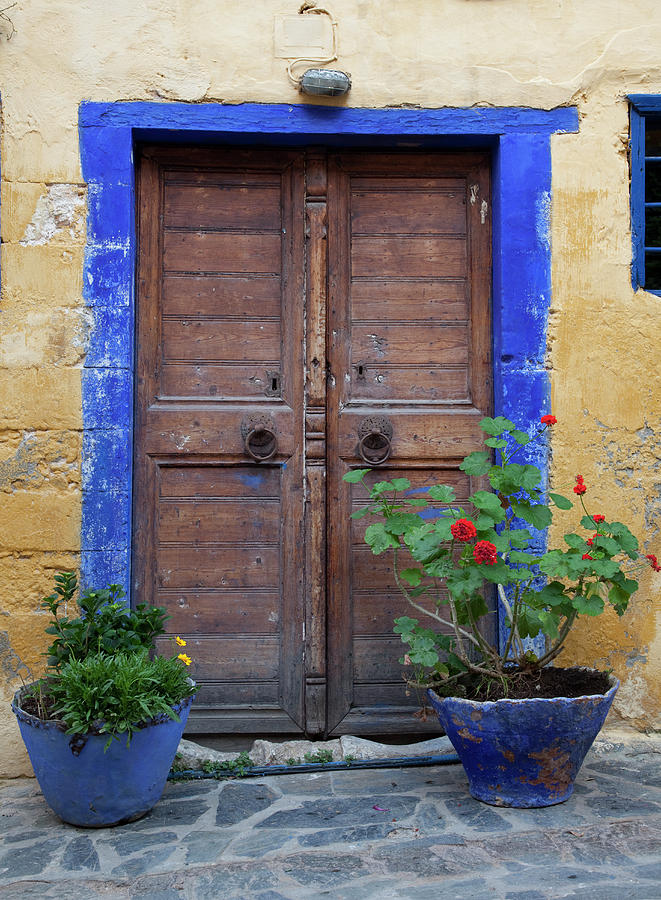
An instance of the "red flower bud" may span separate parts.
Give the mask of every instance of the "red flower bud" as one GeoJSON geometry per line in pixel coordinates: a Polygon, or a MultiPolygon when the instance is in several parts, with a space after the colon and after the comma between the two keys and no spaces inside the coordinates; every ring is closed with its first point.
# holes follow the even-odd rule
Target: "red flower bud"
{"type": "Polygon", "coordinates": [[[582,475],[576,475],[576,483],[572,490],[578,495],[584,494],[588,490],[584,482],[582,475]]]}
{"type": "Polygon", "coordinates": [[[543,415],[541,418],[541,424],[551,426],[557,424],[557,418],[552,415],[543,415]]]}

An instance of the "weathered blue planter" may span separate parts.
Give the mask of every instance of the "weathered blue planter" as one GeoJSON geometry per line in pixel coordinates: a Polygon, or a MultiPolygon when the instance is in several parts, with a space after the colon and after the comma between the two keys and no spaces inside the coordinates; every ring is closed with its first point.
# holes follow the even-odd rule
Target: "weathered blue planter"
{"type": "Polygon", "coordinates": [[[146,814],[160,799],[187,720],[193,697],[187,697],[173,708],[182,721],[177,722],[161,714],[139,731],[134,732],[128,749],[125,735],[120,735],[104,753],[107,735],[69,735],[64,733],[62,723],[42,720],[23,711],[20,707],[21,689],[15,694],[12,706],[38,782],[47,803],[61,819],[73,825],[85,827],[105,827],[132,821],[146,814]]]}
{"type": "Polygon", "coordinates": [[[575,698],[500,700],[489,702],[478,702],[455,697],[441,698],[432,690],[428,691],[429,698],[446,733],[458,754],[468,777],[470,794],[475,798],[491,805],[529,808],[554,805],[567,800],[573,792],[575,778],[589,749],[604,723],[619,684],[618,679],[610,676],[611,687],[605,695],[592,695],[575,698]]]}

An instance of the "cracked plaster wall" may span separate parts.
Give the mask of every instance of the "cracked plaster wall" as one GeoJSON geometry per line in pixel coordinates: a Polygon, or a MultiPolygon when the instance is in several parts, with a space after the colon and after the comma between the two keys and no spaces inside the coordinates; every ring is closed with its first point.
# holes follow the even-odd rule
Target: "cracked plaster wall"
{"type": "MultiPolygon", "coordinates": [[[[343,103],[353,106],[578,106],[581,132],[552,138],[553,188],[550,201],[553,287],[548,356],[554,412],[560,421],[553,434],[552,479],[557,489],[569,491],[578,470],[588,482],[590,509],[607,511],[649,536],[648,550],[659,553],[659,496],[661,489],[661,390],[658,357],[660,331],[659,298],[631,288],[626,93],[661,93],[661,27],[656,0],[442,0],[424,7],[407,0],[391,5],[369,0],[336,0],[330,5],[339,23],[339,66],[352,73],[353,88],[343,103]]],[[[101,11],[96,2],[18,0],[9,13],[17,32],[7,42],[0,33],[2,104],[2,300],[0,306],[0,575],[0,631],[7,631],[7,646],[38,673],[46,642],[37,598],[49,591],[53,572],[77,564],[80,541],[81,369],[93,319],[81,300],[87,193],[81,176],[77,124],[82,99],[301,103],[273,49],[273,16],[296,13],[299,3],[269,0],[248,7],[228,0],[117,2],[101,11]]],[[[564,660],[612,665],[624,682],[616,712],[639,727],[661,727],[661,576],[646,570],[631,610],[618,622],[614,616],[576,631],[564,660]]],[[[13,775],[28,766],[12,721],[0,715],[0,757],[13,775]]],[[[16,681],[9,678],[0,690],[8,697],[16,681]]]]}

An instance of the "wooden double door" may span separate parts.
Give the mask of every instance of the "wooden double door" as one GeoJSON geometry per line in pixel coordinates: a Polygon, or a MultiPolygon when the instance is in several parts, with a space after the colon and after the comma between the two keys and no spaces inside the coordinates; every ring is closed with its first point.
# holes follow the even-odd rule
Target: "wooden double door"
{"type": "Polygon", "coordinates": [[[473,489],[457,466],[465,454],[482,446],[477,423],[491,405],[489,158],[482,152],[449,153],[143,147],[138,183],[139,260],[137,314],[137,368],[134,485],[133,597],[168,608],[168,631],[184,638],[200,688],[190,729],[203,733],[398,734],[432,728],[412,716],[419,699],[407,694],[399,662],[404,647],[392,632],[392,617],[409,612],[396,592],[389,557],[374,557],[362,541],[366,520],[350,520],[351,510],[364,501],[362,489],[341,481],[348,469],[387,456],[372,478],[409,477],[415,489],[437,479],[455,484],[459,498],[473,489]]]}

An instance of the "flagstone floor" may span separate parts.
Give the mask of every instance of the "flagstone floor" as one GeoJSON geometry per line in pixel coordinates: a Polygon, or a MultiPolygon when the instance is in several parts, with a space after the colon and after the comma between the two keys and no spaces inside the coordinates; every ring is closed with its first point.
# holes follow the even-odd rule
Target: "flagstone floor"
{"type": "Polygon", "coordinates": [[[210,780],[168,784],[162,800],[148,816],[135,823],[111,829],[87,830],[64,825],[49,811],[33,779],[8,780],[0,785],[0,897],[70,900],[141,898],[148,900],[317,900],[436,900],[443,898],[506,900],[661,900],[661,736],[638,736],[622,741],[606,738],[598,741],[580,772],[574,796],[564,804],[539,810],[516,810],[489,807],[469,797],[461,766],[308,773],[219,782],[210,780]]]}

